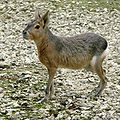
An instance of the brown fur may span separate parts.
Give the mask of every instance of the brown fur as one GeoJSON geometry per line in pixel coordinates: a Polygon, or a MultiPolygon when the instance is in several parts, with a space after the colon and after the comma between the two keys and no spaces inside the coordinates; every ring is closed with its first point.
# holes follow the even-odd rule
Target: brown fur
{"type": "Polygon", "coordinates": [[[97,86],[97,91],[96,95],[98,96],[104,89],[107,83],[107,79],[104,73],[104,71],[102,67],[102,63],[106,55],[107,54],[103,55],[103,53],[106,49],[107,47],[107,43],[105,39],[93,33],[87,33],[78,35],[71,37],[61,37],[53,35],[50,31],[47,26],[49,18],[49,11],[44,15],[41,18],[39,12],[38,9],[35,14],[35,20],[33,21],[29,24],[28,25],[23,32],[23,37],[26,39],[30,39],[35,41],[38,51],[39,59],[43,65],[44,64],[47,67],[49,75],[48,85],[47,86],[46,91],[46,95],[43,101],[45,102],[48,101],[49,98],[51,98],[54,91],[53,79],[56,72],[57,68],[62,67],[62,68],[77,69],[86,68],[84,69],[89,70],[93,72],[96,72],[100,78],[100,82],[98,88],[97,86]],[[92,64],[91,62],[92,60],[92,64]]]}

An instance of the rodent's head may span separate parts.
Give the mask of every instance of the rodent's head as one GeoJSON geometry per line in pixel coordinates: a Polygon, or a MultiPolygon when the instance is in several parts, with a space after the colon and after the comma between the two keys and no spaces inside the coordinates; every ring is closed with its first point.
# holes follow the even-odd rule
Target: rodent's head
{"type": "Polygon", "coordinates": [[[28,23],[27,27],[23,30],[23,38],[33,40],[38,40],[42,38],[43,37],[44,37],[46,29],[48,24],[49,18],[49,11],[48,11],[41,17],[39,13],[38,8],[35,12],[35,20],[34,20],[29,23],[28,23]]]}

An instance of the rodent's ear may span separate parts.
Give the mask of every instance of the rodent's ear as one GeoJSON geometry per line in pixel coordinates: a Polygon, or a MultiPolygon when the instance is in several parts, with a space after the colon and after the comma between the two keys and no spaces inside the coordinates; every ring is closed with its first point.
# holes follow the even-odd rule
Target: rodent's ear
{"type": "Polygon", "coordinates": [[[49,19],[49,10],[42,16],[43,24],[44,22],[43,28],[44,28],[48,25],[49,19]]]}
{"type": "Polygon", "coordinates": [[[35,20],[41,19],[41,17],[38,9],[36,9],[35,14],[35,20]]]}

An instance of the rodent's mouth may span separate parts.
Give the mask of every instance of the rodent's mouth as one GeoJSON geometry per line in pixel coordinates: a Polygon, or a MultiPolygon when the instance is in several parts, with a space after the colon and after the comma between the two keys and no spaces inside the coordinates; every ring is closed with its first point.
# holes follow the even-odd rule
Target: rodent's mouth
{"type": "Polygon", "coordinates": [[[28,40],[29,39],[29,35],[25,34],[23,34],[23,38],[28,40]]]}

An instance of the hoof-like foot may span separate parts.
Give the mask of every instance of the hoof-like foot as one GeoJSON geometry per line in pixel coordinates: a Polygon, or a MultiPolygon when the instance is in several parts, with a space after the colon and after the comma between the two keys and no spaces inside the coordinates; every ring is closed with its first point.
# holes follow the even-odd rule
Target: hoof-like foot
{"type": "Polygon", "coordinates": [[[88,95],[88,97],[90,97],[95,98],[95,99],[101,95],[101,91],[99,87],[95,87],[88,95]]]}

